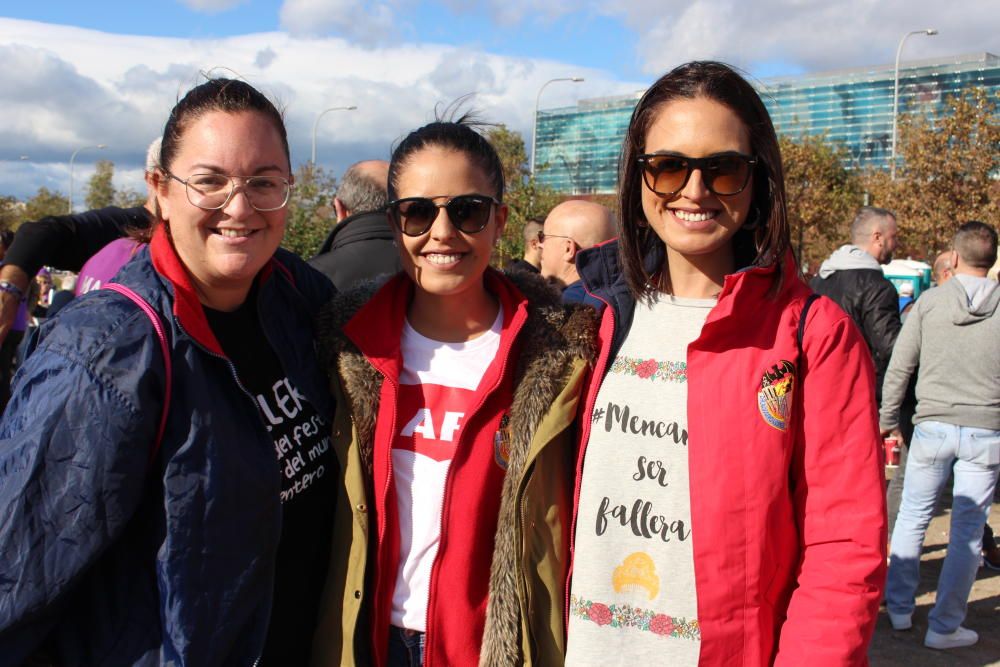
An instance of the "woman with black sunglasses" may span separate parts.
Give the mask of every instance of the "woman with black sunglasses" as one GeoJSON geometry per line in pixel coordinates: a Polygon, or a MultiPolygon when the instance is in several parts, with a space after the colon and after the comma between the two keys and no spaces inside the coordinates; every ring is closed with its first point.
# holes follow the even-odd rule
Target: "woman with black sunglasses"
{"type": "Polygon", "coordinates": [[[381,287],[340,294],[320,318],[320,338],[340,408],[334,422],[334,449],[341,463],[344,491],[336,506],[335,535],[354,537],[335,543],[315,648],[316,665],[558,665],[564,654],[565,554],[573,496],[573,423],[596,342],[596,317],[591,307],[563,306],[539,277],[520,272],[505,275],[489,267],[490,256],[503,231],[508,215],[500,160],[489,142],[465,121],[432,123],[411,133],[394,149],[389,172],[389,217],[396,234],[404,271],[381,287]]]}
{"type": "Polygon", "coordinates": [[[579,494],[572,545],[567,664],[772,665],[864,665],[885,577],[885,518],[872,366],[865,343],[850,319],[829,300],[812,301],[791,254],[780,153],[770,117],[754,89],[728,66],[695,61],[667,73],[646,92],[634,111],[621,155],[619,241],[582,252],[577,267],[587,289],[608,304],[602,317],[602,347],[586,399],[581,431],[579,494]]]}

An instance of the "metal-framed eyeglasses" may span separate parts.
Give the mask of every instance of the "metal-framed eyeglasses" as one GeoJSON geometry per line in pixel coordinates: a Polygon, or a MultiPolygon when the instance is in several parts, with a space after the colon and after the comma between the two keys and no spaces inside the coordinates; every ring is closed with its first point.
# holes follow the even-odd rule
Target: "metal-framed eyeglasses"
{"type": "Polygon", "coordinates": [[[163,169],[163,173],[172,179],[184,184],[188,200],[192,205],[205,210],[219,210],[227,206],[239,188],[243,191],[251,207],[260,212],[274,211],[286,206],[290,197],[291,187],[287,179],[279,176],[265,175],[244,177],[215,173],[196,173],[186,179],[182,179],[163,169]],[[237,185],[237,181],[241,181],[242,185],[237,185]]]}
{"type": "Polygon", "coordinates": [[[566,239],[571,241],[575,244],[579,245],[572,237],[561,235],[551,234],[547,234],[542,230],[537,231],[537,239],[540,244],[544,244],[546,238],[559,238],[566,239]]]}
{"type": "Polygon", "coordinates": [[[702,174],[702,180],[709,191],[718,196],[733,196],[743,191],[749,183],[753,165],[757,163],[757,157],[735,153],[696,158],[669,153],[640,154],[636,159],[642,169],[644,183],[649,190],[662,197],[674,197],[686,186],[694,169],[699,169],[702,174]]]}

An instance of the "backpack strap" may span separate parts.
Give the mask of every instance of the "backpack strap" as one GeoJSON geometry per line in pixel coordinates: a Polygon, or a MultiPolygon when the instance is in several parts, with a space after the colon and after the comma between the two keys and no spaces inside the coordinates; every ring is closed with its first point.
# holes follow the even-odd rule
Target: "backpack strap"
{"type": "Polygon", "coordinates": [[[108,283],[102,288],[114,291],[125,296],[134,302],[148,317],[155,331],[158,338],[165,365],[165,396],[157,434],[152,448],[150,452],[149,460],[150,466],[157,456],[165,430],[171,396],[172,382],[172,367],[170,351],[165,330],[159,316],[149,303],[131,289],[119,283],[108,283]]]}
{"type": "Polygon", "coordinates": [[[800,359],[803,355],[803,342],[805,326],[808,313],[812,305],[820,296],[818,293],[812,293],[806,299],[803,306],[798,323],[797,332],[797,343],[800,359]]]}

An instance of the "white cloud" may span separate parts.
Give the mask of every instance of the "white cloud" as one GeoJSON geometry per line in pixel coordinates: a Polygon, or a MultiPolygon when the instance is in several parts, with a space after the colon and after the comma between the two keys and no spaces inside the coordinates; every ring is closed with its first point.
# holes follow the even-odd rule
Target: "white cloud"
{"type": "Polygon", "coordinates": [[[259,50],[254,60],[254,65],[260,69],[266,69],[274,60],[277,56],[276,52],[269,47],[259,50]]]}
{"type": "Polygon", "coordinates": [[[684,3],[659,0],[631,0],[627,2],[606,2],[600,12],[619,17],[638,34],[637,49],[646,72],[657,75],[679,64],[697,58],[717,58],[752,69],[774,62],[790,63],[808,72],[891,63],[901,36],[909,31],[933,26],[941,32],[933,38],[913,38],[907,44],[903,59],[921,59],[997,49],[997,0],[959,0],[943,11],[939,0],[847,0],[843,2],[818,3],[795,0],[696,0],[684,3]]]}
{"type": "Polygon", "coordinates": [[[182,4],[195,11],[212,14],[226,11],[246,2],[248,0],[179,0],[182,4]]]}
{"type": "Polygon", "coordinates": [[[471,11],[481,6],[490,16],[495,23],[502,26],[511,26],[519,24],[526,20],[534,20],[551,21],[571,13],[585,10],[589,11],[594,2],[583,2],[568,0],[485,0],[476,3],[465,0],[445,0],[445,4],[453,11],[459,14],[471,11]]]}
{"type": "Polygon", "coordinates": [[[784,63],[808,72],[892,63],[900,37],[908,31],[931,27],[941,32],[931,39],[915,37],[908,42],[902,59],[919,59],[985,51],[997,52],[1000,9],[996,0],[956,0],[945,6],[938,0],[846,0],[820,3],[808,0],[575,0],[443,0],[456,15],[482,9],[496,25],[508,27],[531,22],[549,22],[581,16],[620,21],[636,35],[634,47],[644,72],[656,76],[686,61],[705,58],[720,59],[754,71],[770,63],[784,63]]]}
{"type": "MultiPolygon", "coordinates": [[[[161,131],[169,110],[183,93],[204,78],[199,73],[210,70],[223,76],[235,71],[284,106],[294,165],[309,158],[313,123],[318,113],[327,107],[356,105],[358,110],[331,113],[323,118],[317,131],[318,161],[338,172],[354,161],[370,157],[388,157],[392,145],[408,131],[434,119],[434,107],[468,93],[476,93],[471,103],[489,121],[504,123],[530,137],[535,96],[544,81],[571,73],[587,77],[585,86],[551,86],[546,91],[546,107],[572,103],[575,99],[635,91],[643,84],[617,82],[609,73],[558,62],[499,56],[475,50],[438,45],[403,45],[365,49],[339,38],[297,39],[285,33],[266,33],[222,39],[186,39],[122,36],[75,28],[0,18],[0,61],[10,65],[0,69],[0,108],[4,108],[4,121],[0,126],[0,159],[9,161],[0,171],[0,193],[29,194],[50,179],[65,192],[65,164],[71,152],[81,145],[106,143],[109,147],[99,155],[115,161],[117,170],[140,169],[149,140],[161,131]],[[25,178],[11,176],[15,172],[30,175],[34,186],[24,189],[25,178]],[[19,154],[30,154],[33,167],[18,163],[19,154]]],[[[77,178],[98,155],[87,152],[78,157],[77,178]]]]}
{"type": "Polygon", "coordinates": [[[369,2],[362,0],[285,0],[280,11],[281,26],[294,36],[316,37],[332,34],[348,37],[363,45],[370,46],[386,43],[397,34],[394,13],[387,3],[369,2]]]}

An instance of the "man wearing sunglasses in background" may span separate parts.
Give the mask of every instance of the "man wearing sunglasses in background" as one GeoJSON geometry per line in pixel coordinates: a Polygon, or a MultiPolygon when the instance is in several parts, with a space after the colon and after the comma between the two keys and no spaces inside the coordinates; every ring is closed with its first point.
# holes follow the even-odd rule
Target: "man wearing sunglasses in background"
{"type": "Polygon", "coordinates": [[[557,284],[562,291],[563,303],[585,303],[599,309],[603,306],[602,302],[587,293],[578,274],[575,260],[579,251],[609,240],[616,236],[616,227],[613,213],[607,208],[594,202],[579,200],[571,200],[562,203],[552,209],[545,221],[543,229],[537,236],[541,247],[541,275],[557,284]]]}

